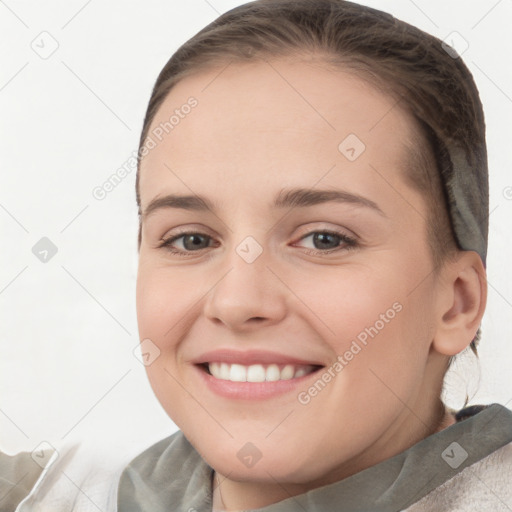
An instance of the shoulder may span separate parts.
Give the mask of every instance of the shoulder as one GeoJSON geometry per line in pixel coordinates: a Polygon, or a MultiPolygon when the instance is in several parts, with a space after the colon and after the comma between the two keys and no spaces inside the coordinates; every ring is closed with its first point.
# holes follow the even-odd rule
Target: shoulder
{"type": "Polygon", "coordinates": [[[121,475],[118,488],[118,502],[119,510],[129,510],[133,512],[168,512],[170,503],[174,506],[173,510],[211,510],[211,482],[212,470],[188,441],[182,432],[178,431],[173,435],[158,442],[143,452],[130,462],[121,475]]]}
{"type": "Polygon", "coordinates": [[[202,473],[204,462],[199,454],[192,446],[180,430],[170,436],[157,442],[135,457],[125,468],[120,479],[120,494],[124,497],[151,491],[158,493],[163,482],[170,483],[172,488],[173,482],[179,481],[183,483],[184,478],[193,478],[195,473],[202,473]]]}
{"type": "Polygon", "coordinates": [[[407,512],[437,512],[441,510],[453,512],[473,512],[476,505],[479,512],[510,512],[512,503],[512,441],[498,449],[479,461],[469,466],[459,473],[431,492],[418,502],[406,509],[407,512]]]}
{"type": "Polygon", "coordinates": [[[175,461],[177,456],[188,457],[192,451],[188,442],[181,431],[178,431],[173,434],[155,443],[132,459],[128,464],[128,468],[135,469],[142,474],[151,474],[167,459],[167,455],[172,451],[175,461]]]}

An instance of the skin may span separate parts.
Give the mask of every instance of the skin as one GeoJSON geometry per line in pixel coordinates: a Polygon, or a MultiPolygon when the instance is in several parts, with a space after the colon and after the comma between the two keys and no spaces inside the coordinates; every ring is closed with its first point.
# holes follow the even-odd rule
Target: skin
{"type": "MultiPolygon", "coordinates": [[[[204,195],[217,204],[217,211],[198,212],[166,208],[142,217],[142,236],[137,283],[137,310],[140,340],[150,338],[161,353],[146,369],[152,388],[167,413],[208,463],[216,470],[226,510],[259,508],[346,477],[401,452],[431,434],[454,423],[439,399],[448,358],[467,347],[477,330],[486,304],[485,270],[476,252],[464,250],[437,275],[432,273],[432,262],[426,239],[426,206],[421,195],[406,184],[401,174],[406,158],[407,144],[416,127],[408,114],[396,107],[395,101],[347,71],[333,70],[312,61],[288,58],[218,66],[184,78],[171,91],[151,124],[154,129],[193,95],[199,104],[142,160],[140,186],[142,212],[153,198],[171,193],[204,195]],[[366,327],[373,325],[396,302],[403,308],[306,406],[297,401],[297,392],[307,390],[318,378],[318,374],[295,391],[264,401],[233,400],[218,396],[205,387],[191,361],[205,351],[219,348],[268,350],[332,365],[366,327]],[[308,207],[274,210],[269,205],[280,189],[291,187],[342,189],[375,201],[385,215],[356,204],[331,202],[308,207]],[[200,252],[183,245],[184,238],[174,241],[174,249],[190,251],[182,257],[158,247],[161,239],[177,235],[177,227],[206,234],[200,252]],[[349,250],[341,239],[328,240],[329,255],[309,235],[326,229],[354,237],[358,244],[349,250]],[[351,132],[366,144],[366,150],[352,163],[337,148],[351,132]],[[264,252],[249,264],[235,250],[246,236],[254,237],[264,252]],[[249,441],[261,452],[261,459],[248,469],[236,454],[249,441]]],[[[213,503],[222,506],[216,490],[213,503]]]]}

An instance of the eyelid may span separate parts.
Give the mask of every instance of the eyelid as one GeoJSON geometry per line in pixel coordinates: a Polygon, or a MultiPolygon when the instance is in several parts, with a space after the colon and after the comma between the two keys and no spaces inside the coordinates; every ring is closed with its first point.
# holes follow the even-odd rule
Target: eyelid
{"type": "Polygon", "coordinates": [[[203,234],[209,236],[218,236],[216,235],[210,234],[214,232],[211,229],[201,224],[191,224],[184,226],[186,227],[181,226],[167,230],[161,238],[167,238],[177,236],[181,234],[185,234],[194,233],[203,234]],[[167,233],[172,233],[171,235],[167,236],[167,233]]]}
{"type": "Polygon", "coordinates": [[[163,248],[168,250],[171,254],[192,255],[195,253],[201,253],[205,248],[200,249],[196,251],[184,251],[180,249],[175,250],[171,248],[171,243],[187,235],[200,235],[208,238],[214,240],[213,236],[203,231],[199,231],[198,229],[190,228],[177,228],[178,230],[171,235],[167,237],[165,235],[161,238],[157,248],[163,248]]]}
{"type": "Polygon", "coordinates": [[[308,222],[305,227],[303,226],[299,227],[299,232],[302,232],[304,234],[299,235],[297,239],[300,239],[304,236],[317,232],[327,232],[339,235],[342,235],[351,238],[358,239],[358,236],[352,231],[344,227],[338,226],[332,226],[332,223],[328,223],[319,221],[321,222],[308,222]]]}
{"type": "MultiPolygon", "coordinates": [[[[336,227],[326,227],[324,222],[321,221],[317,222],[309,222],[306,224],[310,227],[304,228],[298,227],[299,231],[303,231],[303,233],[294,239],[299,240],[308,235],[317,232],[328,232],[339,235],[342,235],[348,238],[359,239],[359,237],[352,231],[346,228],[336,227]],[[317,226],[311,227],[310,225],[312,224],[324,224],[318,227],[317,226]]],[[[201,224],[193,224],[186,227],[178,227],[171,230],[167,230],[165,234],[161,238],[161,240],[165,239],[167,240],[186,234],[199,234],[211,237],[218,236],[215,234],[211,234],[213,231],[201,224]],[[168,231],[172,231],[172,235],[166,236],[168,231]]],[[[275,230],[273,227],[271,231],[275,230]]]]}
{"type": "MultiPolygon", "coordinates": [[[[340,240],[341,246],[331,249],[316,249],[304,248],[311,254],[328,254],[336,252],[340,252],[348,250],[359,247],[359,242],[357,237],[350,235],[346,234],[345,232],[331,229],[313,229],[301,236],[297,241],[299,242],[317,233],[321,233],[326,234],[337,236],[340,240]]],[[[294,242],[293,245],[294,245],[298,242],[294,242]]]]}
{"type": "MultiPolygon", "coordinates": [[[[345,252],[351,249],[358,248],[360,244],[357,236],[349,235],[340,228],[336,229],[322,228],[311,228],[304,233],[291,244],[293,246],[304,239],[319,233],[333,235],[340,239],[340,246],[330,249],[319,249],[303,248],[307,254],[314,255],[327,255],[333,253],[338,253],[345,252]]],[[[198,255],[202,254],[207,249],[212,247],[210,246],[194,250],[173,249],[171,244],[176,241],[187,235],[196,235],[203,236],[214,241],[214,237],[209,234],[202,231],[194,230],[194,228],[178,228],[177,231],[168,237],[162,237],[161,242],[157,248],[164,248],[171,254],[179,256],[193,256],[195,252],[198,255]]]]}

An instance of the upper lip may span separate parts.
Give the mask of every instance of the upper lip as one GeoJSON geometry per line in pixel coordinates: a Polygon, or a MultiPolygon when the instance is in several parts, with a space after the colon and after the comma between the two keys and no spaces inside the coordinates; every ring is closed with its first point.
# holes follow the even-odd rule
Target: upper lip
{"type": "Polygon", "coordinates": [[[317,361],[307,360],[275,352],[256,350],[248,350],[244,351],[228,349],[219,349],[203,353],[192,361],[196,364],[202,364],[214,362],[224,362],[230,364],[252,365],[255,364],[277,364],[306,365],[325,366],[317,361]]]}

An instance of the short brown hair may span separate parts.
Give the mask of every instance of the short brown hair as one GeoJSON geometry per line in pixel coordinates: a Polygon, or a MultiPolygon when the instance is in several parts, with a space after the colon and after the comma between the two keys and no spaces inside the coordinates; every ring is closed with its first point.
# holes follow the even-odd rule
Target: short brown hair
{"type": "MultiPolygon", "coordinates": [[[[173,86],[188,75],[232,61],[243,62],[258,58],[316,55],[321,63],[348,69],[397,99],[400,107],[408,111],[416,121],[419,135],[411,146],[404,178],[408,184],[423,194],[428,208],[427,235],[435,274],[447,260],[455,256],[460,249],[448,212],[448,197],[440,175],[450,173],[451,160],[447,149],[448,144],[461,148],[469,162],[486,166],[485,126],[482,106],[472,75],[460,58],[454,58],[444,49],[440,40],[384,12],[343,0],[257,0],[237,7],[223,14],[182,45],[172,56],[159,74],[153,89],[144,121],[140,140],[136,184],[136,197],[139,210],[139,225],[138,244],[140,249],[141,239],[139,175],[141,156],[140,152],[156,113],[173,86]]],[[[470,345],[475,354],[480,335],[480,327],[470,345]]]]}

